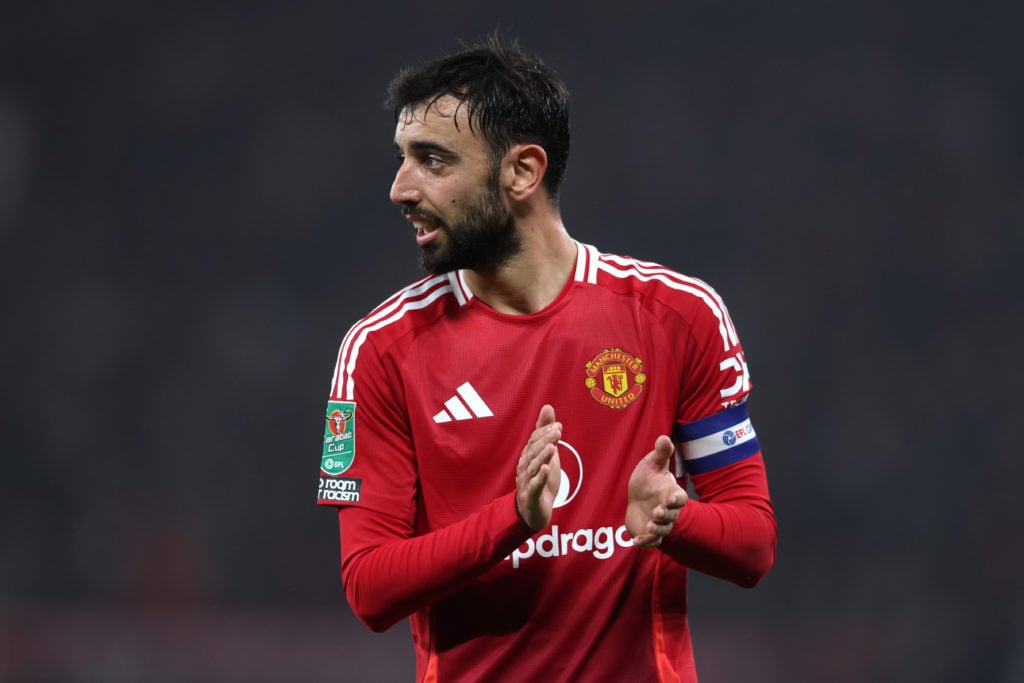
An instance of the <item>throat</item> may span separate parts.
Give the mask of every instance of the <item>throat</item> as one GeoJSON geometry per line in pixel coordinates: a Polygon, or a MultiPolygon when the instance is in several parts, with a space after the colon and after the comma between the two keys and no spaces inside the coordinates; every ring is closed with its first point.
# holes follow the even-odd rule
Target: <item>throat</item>
{"type": "Polygon", "coordinates": [[[550,268],[541,270],[508,268],[496,273],[473,271],[465,271],[465,281],[472,291],[475,298],[500,313],[508,315],[528,315],[541,312],[555,302],[570,285],[575,264],[571,268],[561,269],[550,268]]]}

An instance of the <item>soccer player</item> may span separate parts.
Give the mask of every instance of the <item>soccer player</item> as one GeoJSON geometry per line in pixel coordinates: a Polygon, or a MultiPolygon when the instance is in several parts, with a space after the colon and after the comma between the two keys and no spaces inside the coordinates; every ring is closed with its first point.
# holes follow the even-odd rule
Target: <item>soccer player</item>
{"type": "Polygon", "coordinates": [[[562,82],[540,60],[493,40],[418,69],[403,70],[390,85],[399,162],[390,195],[410,224],[427,276],[399,291],[355,324],[341,342],[326,414],[318,503],[338,507],[343,588],[354,613],[375,632],[410,617],[419,681],[697,681],[685,606],[689,567],[750,588],[773,566],[777,531],[760,446],[746,409],[750,383],[744,352],[723,301],[708,284],[657,264],[604,253],[569,236],[561,220],[558,197],[569,149],[568,94],[562,82]],[[687,497],[687,477],[700,500],[687,497]]]}

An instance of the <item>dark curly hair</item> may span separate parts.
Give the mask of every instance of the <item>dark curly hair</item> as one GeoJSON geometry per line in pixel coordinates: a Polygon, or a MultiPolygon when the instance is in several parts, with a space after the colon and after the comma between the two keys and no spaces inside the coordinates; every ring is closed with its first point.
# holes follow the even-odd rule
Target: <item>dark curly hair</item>
{"type": "Polygon", "coordinates": [[[460,101],[459,107],[466,105],[470,129],[479,129],[489,145],[494,166],[513,145],[520,143],[537,144],[545,150],[548,158],[547,170],[542,181],[552,202],[557,205],[559,188],[565,173],[570,144],[569,121],[569,93],[563,82],[539,58],[525,53],[514,40],[510,46],[502,46],[496,36],[480,44],[421,67],[409,67],[401,71],[390,84],[386,106],[394,111],[396,122],[404,109],[420,105],[430,106],[443,97],[452,96],[460,101]]]}

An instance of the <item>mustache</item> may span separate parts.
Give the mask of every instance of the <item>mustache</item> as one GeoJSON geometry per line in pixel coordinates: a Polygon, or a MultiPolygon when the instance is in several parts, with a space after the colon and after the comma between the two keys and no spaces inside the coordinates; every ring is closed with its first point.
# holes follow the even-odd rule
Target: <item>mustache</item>
{"type": "Polygon", "coordinates": [[[399,210],[404,219],[408,219],[412,217],[425,219],[440,227],[446,228],[447,226],[440,216],[430,211],[410,206],[402,206],[399,210]]]}

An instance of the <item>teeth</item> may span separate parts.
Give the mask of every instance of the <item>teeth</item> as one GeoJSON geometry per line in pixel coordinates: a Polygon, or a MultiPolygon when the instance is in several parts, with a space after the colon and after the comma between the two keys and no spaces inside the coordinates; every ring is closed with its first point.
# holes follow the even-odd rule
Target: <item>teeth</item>
{"type": "Polygon", "coordinates": [[[414,228],[418,230],[422,230],[426,231],[428,227],[428,223],[421,221],[415,221],[411,224],[413,224],[414,228]]]}

